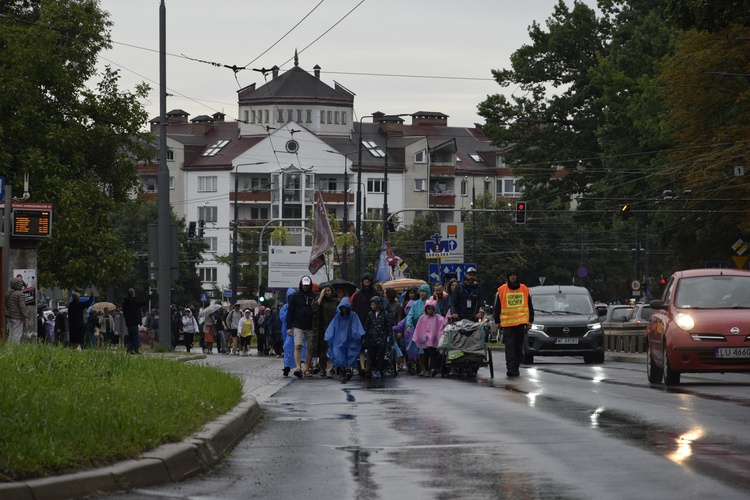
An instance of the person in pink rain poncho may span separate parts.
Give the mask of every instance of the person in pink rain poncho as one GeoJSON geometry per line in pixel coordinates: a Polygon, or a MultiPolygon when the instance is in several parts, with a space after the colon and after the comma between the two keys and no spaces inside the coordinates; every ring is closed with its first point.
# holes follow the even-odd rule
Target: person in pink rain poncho
{"type": "Polygon", "coordinates": [[[418,375],[424,377],[428,376],[435,377],[440,371],[441,360],[437,348],[444,329],[447,322],[446,318],[436,312],[436,301],[430,297],[425,303],[424,310],[424,314],[420,316],[414,331],[411,341],[410,350],[412,351],[416,349],[419,354],[419,363],[421,371],[418,375]]]}

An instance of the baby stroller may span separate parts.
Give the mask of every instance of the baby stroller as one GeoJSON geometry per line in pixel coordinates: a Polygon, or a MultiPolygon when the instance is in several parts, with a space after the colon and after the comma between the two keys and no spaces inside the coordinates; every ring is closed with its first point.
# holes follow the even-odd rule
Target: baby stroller
{"type": "Polygon", "coordinates": [[[479,368],[484,367],[489,367],[491,378],[494,378],[494,369],[491,350],[487,348],[486,343],[488,339],[490,326],[486,323],[479,323],[468,320],[461,320],[446,326],[438,347],[443,357],[442,377],[447,376],[454,368],[460,377],[475,378],[479,368]]]}

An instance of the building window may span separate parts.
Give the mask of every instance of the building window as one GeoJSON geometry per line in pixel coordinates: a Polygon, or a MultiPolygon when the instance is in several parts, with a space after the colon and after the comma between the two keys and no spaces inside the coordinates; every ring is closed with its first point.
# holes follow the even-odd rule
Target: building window
{"type": "Polygon", "coordinates": [[[199,206],[198,209],[198,219],[203,220],[207,223],[213,223],[217,222],[217,206],[199,206]]]}
{"type": "Polygon", "coordinates": [[[308,109],[307,111],[306,109],[306,123],[311,123],[312,121],[312,110],[308,109]]]}
{"type": "Polygon", "coordinates": [[[293,121],[293,111],[295,110],[289,109],[287,111],[287,122],[289,122],[293,121]]]}
{"type": "Polygon", "coordinates": [[[426,163],[426,157],[425,150],[421,150],[415,154],[415,157],[414,162],[417,163],[426,163]]]}
{"type": "Polygon", "coordinates": [[[477,154],[470,154],[469,156],[471,157],[474,162],[479,163],[484,163],[484,160],[477,154]]]}
{"type": "Polygon", "coordinates": [[[205,151],[202,156],[206,157],[215,156],[218,152],[230,142],[229,140],[221,140],[216,143],[205,151]]]}
{"type": "Polygon", "coordinates": [[[157,178],[158,177],[154,176],[143,177],[143,181],[144,187],[146,192],[151,193],[153,193],[157,191],[157,178]]]}
{"type": "Polygon", "coordinates": [[[520,195],[521,191],[517,185],[518,178],[505,178],[497,180],[497,192],[503,195],[512,197],[520,195]]]}
{"type": "Polygon", "coordinates": [[[321,124],[325,124],[325,111],[321,110],[320,113],[320,122],[321,124]]]}
{"type": "Polygon", "coordinates": [[[278,113],[277,120],[278,123],[282,123],[284,122],[283,113],[283,109],[278,109],[278,113]]]}
{"type": "Polygon", "coordinates": [[[426,184],[424,179],[415,179],[414,182],[414,191],[421,192],[426,190],[425,185],[426,184]]]}
{"type": "Polygon", "coordinates": [[[328,111],[327,114],[327,123],[330,124],[332,123],[332,111],[328,111]]]}
{"type": "Polygon", "coordinates": [[[198,268],[198,272],[201,282],[217,282],[217,268],[198,268]]]}
{"type": "Polygon", "coordinates": [[[334,114],[334,123],[337,124],[339,123],[339,118],[340,114],[339,111],[336,111],[334,114]]]}
{"type": "Polygon", "coordinates": [[[366,219],[371,220],[381,220],[382,218],[382,208],[368,208],[367,210],[367,214],[366,219]]]}
{"type": "Polygon", "coordinates": [[[347,115],[346,111],[342,111],[341,114],[341,123],[344,125],[348,124],[347,123],[347,115]]]}
{"type": "Polygon", "coordinates": [[[205,251],[212,253],[216,253],[217,251],[218,238],[216,237],[204,237],[204,240],[209,248],[205,251]]]}
{"type": "Polygon", "coordinates": [[[319,187],[320,191],[329,192],[335,192],[337,188],[337,183],[335,178],[321,178],[319,181],[319,187]]]}
{"type": "Polygon", "coordinates": [[[263,189],[264,185],[264,179],[260,177],[252,177],[250,178],[243,178],[240,183],[243,191],[258,191],[263,189]]]}
{"type": "MultiPolygon", "coordinates": [[[[248,110],[244,110],[243,115],[244,119],[244,123],[249,123],[250,113],[248,110]]],[[[254,124],[255,120],[255,111],[253,111],[252,114],[252,121],[254,124]]]]}
{"type": "Polygon", "coordinates": [[[496,156],[496,167],[503,167],[505,166],[502,155],[498,154],[496,156]]]}
{"type": "Polygon", "coordinates": [[[466,197],[464,196],[468,196],[468,180],[465,179],[461,181],[460,188],[460,195],[466,197]]]}
{"type": "Polygon", "coordinates": [[[372,178],[367,180],[367,193],[384,193],[385,180],[378,178],[372,178]]]}
{"type": "Polygon", "coordinates": [[[253,219],[268,219],[268,208],[266,207],[252,207],[250,211],[250,217],[253,219]]]}
{"type": "Polygon", "coordinates": [[[167,152],[167,160],[169,161],[173,161],[174,159],[174,151],[170,149],[168,149],[167,152]]]}
{"type": "Polygon", "coordinates": [[[376,157],[380,158],[384,158],[385,154],[382,149],[379,148],[374,142],[366,140],[361,140],[363,147],[367,149],[370,154],[376,157]]]}
{"type": "Polygon", "coordinates": [[[170,190],[174,190],[175,188],[175,178],[172,176],[170,176],[169,179],[169,188],[170,190]]]}
{"type": "Polygon", "coordinates": [[[265,116],[264,122],[267,123],[269,123],[269,110],[264,110],[265,116]]]}
{"type": "Polygon", "coordinates": [[[217,192],[217,176],[198,176],[198,192],[217,192]]]}
{"type": "Polygon", "coordinates": [[[298,123],[302,123],[302,111],[301,109],[297,109],[297,121],[298,123]]]}

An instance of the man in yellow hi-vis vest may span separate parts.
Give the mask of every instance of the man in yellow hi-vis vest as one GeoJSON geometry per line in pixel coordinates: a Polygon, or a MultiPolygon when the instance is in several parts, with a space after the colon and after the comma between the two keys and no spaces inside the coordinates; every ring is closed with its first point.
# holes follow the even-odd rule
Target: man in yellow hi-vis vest
{"type": "Polygon", "coordinates": [[[494,322],[502,329],[502,340],[505,347],[506,364],[508,377],[515,377],[520,375],[520,364],[522,357],[524,337],[534,318],[534,312],[528,287],[520,283],[517,269],[512,268],[508,270],[508,282],[497,289],[493,311],[494,322]]]}

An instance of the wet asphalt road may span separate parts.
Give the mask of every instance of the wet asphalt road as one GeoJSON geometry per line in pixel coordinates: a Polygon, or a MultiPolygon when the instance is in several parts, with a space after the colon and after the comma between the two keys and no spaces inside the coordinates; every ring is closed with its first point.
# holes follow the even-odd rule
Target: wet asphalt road
{"type": "Polygon", "coordinates": [[[533,366],[523,367],[520,379],[509,379],[496,371],[497,378],[489,380],[489,370],[481,369],[477,380],[389,376],[376,383],[355,379],[345,384],[320,378],[295,380],[274,394],[259,400],[266,417],[234,450],[223,464],[207,475],[180,483],[135,490],[107,498],[194,498],[239,499],[251,498],[290,499],[323,498],[353,499],[510,498],[747,498],[750,494],[750,375],[683,375],[683,385],[673,390],[648,385],[643,364],[608,362],[602,365],[585,365],[577,358],[540,358],[533,366]]]}

